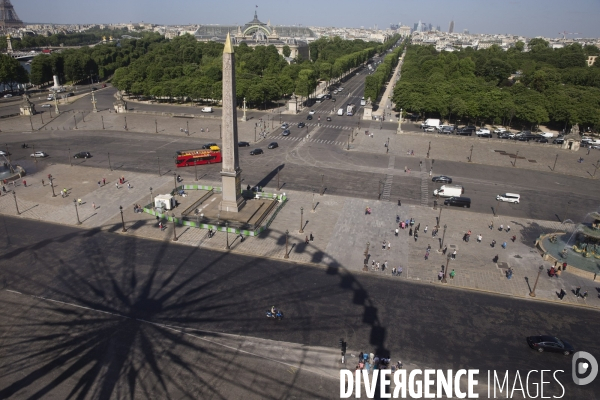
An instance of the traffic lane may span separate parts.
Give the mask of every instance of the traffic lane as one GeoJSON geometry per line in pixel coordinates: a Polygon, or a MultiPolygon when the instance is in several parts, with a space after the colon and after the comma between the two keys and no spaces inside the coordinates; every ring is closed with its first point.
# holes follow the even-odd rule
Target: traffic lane
{"type": "MultiPolygon", "coordinates": [[[[563,369],[569,377],[571,357],[547,353],[540,354],[528,348],[524,337],[535,334],[552,334],[570,341],[576,348],[600,357],[600,349],[595,334],[600,327],[597,311],[491,295],[436,286],[412,283],[399,279],[385,279],[367,274],[350,274],[338,266],[322,269],[275,261],[145,240],[106,233],[4,217],[2,222],[10,240],[3,243],[1,278],[7,289],[160,323],[196,329],[230,333],[317,346],[336,347],[338,338],[345,338],[351,353],[366,351],[402,360],[422,367],[511,371],[563,369]],[[280,324],[265,320],[264,311],[272,305],[280,306],[286,317],[280,324]],[[61,263],[48,263],[60,255],[61,263]]],[[[598,382],[585,387],[576,387],[565,378],[563,382],[570,397],[596,398],[599,389],[598,382]]],[[[83,319],[81,323],[91,335],[98,329],[83,319]]],[[[120,346],[121,352],[133,352],[131,346],[120,346]]],[[[146,350],[151,353],[160,350],[149,345],[146,350]]],[[[172,340],[159,334],[161,343],[172,340]]],[[[37,331],[29,329],[29,334],[35,336],[37,331]]],[[[303,251],[298,247],[291,251],[303,251]]]]}

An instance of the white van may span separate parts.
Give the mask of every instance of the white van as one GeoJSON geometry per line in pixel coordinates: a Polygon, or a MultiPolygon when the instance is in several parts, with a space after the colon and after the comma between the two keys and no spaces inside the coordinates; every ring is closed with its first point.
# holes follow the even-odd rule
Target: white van
{"type": "Polygon", "coordinates": [[[337,114],[339,116],[343,116],[344,114],[344,110],[343,108],[339,108],[337,114]]]}
{"type": "Polygon", "coordinates": [[[206,113],[212,113],[213,111],[212,107],[203,107],[201,110],[201,112],[206,113]]]}
{"type": "Polygon", "coordinates": [[[464,188],[462,186],[458,185],[444,185],[437,189],[433,191],[433,196],[446,197],[461,197],[464,192],[464,188]]]}
{"type": "Polygon", "coordinates": [[[520,202],[520,196],[519,194],[509,193],[503,193],[505,194],[501,194],[497,195],[496,200],[505,202],[509,202],[517,204],[520,202]]]}

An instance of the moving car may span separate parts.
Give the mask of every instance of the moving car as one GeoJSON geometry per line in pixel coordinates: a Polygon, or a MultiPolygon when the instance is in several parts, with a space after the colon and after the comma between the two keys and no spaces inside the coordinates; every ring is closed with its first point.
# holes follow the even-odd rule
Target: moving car
{"type": "Polygon", "coordinates": [[[73,158],[86,158],[86,159],[91,157],[91,153],[87,152],[79,152],[74,155],[73,158]]]}
{"type": "Polygon", "coordinates": [[[9,98],[14,96],[11,94],[7,94],[3,96],[5,97],[3,98],[9,98]]]}
{"type": "Polygon", "coordinates": [[[332,102],[336,102],[336,98],[332,97],[331,100],[332,102]]]}
{"type": "Polygon", "coordinates": [[[452,183],[452,178],[451,178],[447,176],[434,176],[432,179],[433,182],[449,183],[448,184],[452,183]]]}
{"type": "Polygon", "coordinates": [[[526,338],[528,344],[531,348],[540,352],[548,351],[553,352],[558,352],[563,354],[567,356],[571,354],[575,351],[572,345],[565,341],[550,335],[541,335],[537,336],[531,336],[526,338]]]}
{"type": "Polygon", "coordinates": [[[44,108],[49,108],[53,105],[47,103],[46,104],[42,104],[41,107],[44,108]]]}
{"type": "Polygon", "coordinates": [[[309,113],[309,115],[314,115],[315,114],[315,110],[310,110],[309,113]]]}
{"type": "Polygon", "coordinates": [[[555,138],[552,142],[554,144],[563,144],[564,142],[564,137],[559,137],[555,138]]]}
{"type": "Polygon", "coordinates": [[[0,156],[4,156],[11,155],[11,153],[0,150],[0,156]]]}
{"type": "Polygon", "coordinates": [[[312,120],[313,119],[312,115],[308,115],[306,119],[308,120],[312,120]]]}
{"type": "Polygon", "coordinates": [[[212,113],[213,111],[212,107],[203,107],[201,110],[201,112],[206,113],[212,113]]]}
{"type": "Polygon", "coordinates": [[[496,200],[505,202],[509,202],[517,204],[520,202],[520,196],[519,194],[509,193],[503,193],[505,194],[501,194],[497,195],[496,200]]]}
{"type": "Polygon", "coordinates": [[[36,151],[36,152],[30,155],[30,157],[39,158],[49,157],[48,156],[48,154],[42,151],[36,151]]]}
{"type": "Polygon", "coordinates": [[[326,120],[327,121],[332,121],[331,117],[327,117],[326,120]]]}
{"type": "Polygon", "coordinates": [[[250,153],[250,155],[257,155],[262,154],[264,153],[262,149],[258,148],[253,150],[250,153]]]}
{"type": "Polygon", "coordinates": [[[289,131],[291,130],[287,129],[283,131],[282,134],[284,136],[289,136],[291,132],[289,131]]]}
{"type": "Polygon", "coordinates": [[[457,197],[461,196],[464,192],[464,188],[460,185],[442,185],[439,189],[435,189],[433,192],[434,197],[435,196],[444,197],[457,197]]]}
{"type": "Polygon", "coordinates": [[[268,149],[274,149],[278,147],[278,143],[276,142],[272,142],[268,145],[268,149]]]}
{"type": "Polygon", "coordinates": [[[463,207],[466,208],[470,208],[471,203],[471,199],[466,197],[450,197],[444,201],[444,205],[453,206],[463,207]]]}
{"type": "Polygon", "coordinates": [[[218,146],[217,143],[211,142],[212,143],[208,143],[202,146],[202,149],[209,149],[213,146],[218,146]]]}
{"type": "Polygon", "coordinates": [[[238,147],[249,147],[250,145],[250,143],[245,141],[241,141],[239,142],[238,143],[238,147]]]}
{"type": "Polygon", "coordinates": [[[289,124],[288,123],[284,123],[283,125],[282,123],[281,129],[287,129],[289,128],[289,124]]]}
{"type": "Polygon", "coordinates": [[[302,128],[306,126],[304,122],[299,122],[301,123],[298,123],[297,127],[300,128],[302,128]]]}

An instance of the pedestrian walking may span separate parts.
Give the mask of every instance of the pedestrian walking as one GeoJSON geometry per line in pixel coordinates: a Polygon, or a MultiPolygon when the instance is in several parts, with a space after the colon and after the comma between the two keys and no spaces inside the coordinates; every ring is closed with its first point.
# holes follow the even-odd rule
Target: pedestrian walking
{"type": "Polygon", "coordinates": [[[129,182],[127,183],[128,189],[131,189],[131,186],[129,182]]]}
{"type": "Polygon", "coordinates": [[[399,234],[399,230],[397,227],[395,230],[395,235],[397,238],[399,234]]]}
{"type": "Polygon", "coordinates": [[[391,248],[391,242],[388,242],[387,246],[387,250],[390,250],[391,248]]]}
{"type": "Polygon", "coordinates": [[[561,288],[560,292],[558,294],[558,298],[561,300],[563,300],[565,295],[566,295],[566,292],[561,288]]]}
{"type": "Polygon", "coordinates": [[[428,229],[428,228],[427,224],[426,227],[424,229],[424,233],[427,233],[428,229]]]}
{"type": "Polygon", "coordinates": [[[385,239],[382,243],[382,249],[385,250],[386,248],[386,243],[385,239]]]}
{"type": "Polygon", "coordinates": [[[493,220],[490,222],[490,230],[493,230],[494,225],[493,220]]]}
{"type": "Polygon", "coordinates": [[[407,167],[406,165],[404,169],[405,173],[407,172],[407,167]]]}
{"type": "Polygon", "coordinates": [[[442,271],[441,270],[438,274],[438,280],[440,281],[442,280],[444,275],[442,271]]]}
{"type": "Polygon", "coordinates": [[[103,179],[102,182],[103,180],[103,185],[106,185],[106,180],[104,177],[103,179]]]}
{"type": "Polygon", "coordinates": [[[388,265],[388,261],[386,260],[383,265],[382,271],[385,271],[387,269],[388,265]]]}
{"type": "Polygon", "coordinates": [[[504,249],[508,248],[507,247],[507,242],[503,242],[502,247],[504,249]]]}
{"type": "Polygon", "coordinates": [[[94,211],[96,208],[94,201],[92,204],[93,208],[94,211]]]}
{"type": "Polygon", "coordinates": [[[501,231],[503,230],[503,224],[501,224],[498,230],[501,231]]]}
{"type": "Polygon", "coordinates": [[[585,300],[587,298],[588,292],[586,291],[584,291],[582,295],[582,298],[585,300]]]}
{"type": "Polygon", "coordinates": [[[397,270],[397,275],[400,276],[403,271],[403,269],[400,265],[397,270]]]}
{"type": "Polygon", "coordinates": [[[62,197],[67,197],[68,193],[67,189],[65,188],[63,188],[63,192],[64,196],[62,197]]]}
{"type": "Polygon", "coordinates": [[[452,258],[453,260],[456,259],[457,250],[454,250],[452,254],[452,258]]]}
{"type": "Polygon", "coordinates": [[[409,230],[409,236],[412,236],[413,233],[412,228],[412,226],[409,230]]]}
{"type": "Polygon", "coordinates": [[[429,174],[430,178],[432,175],[432,171],[430,168],[429,174]]]}
{"type": "Polygon", "coordinates": [[[101,185],[101,181],[98,181],[98,186],[100,189],[101,185]]]}
{"type": "Polygon", "coordinates": [[[43,178],[41,181],[42,182],[42,186],[45,186],[45,183],[43,178]]]}
{"type": "Polygon", "coordinates": [[[451,279],[454,279],[455,275],[456,274],[454,269],[453,268],[449,275],[451,279]]]}
{"type": "Polygon", "coordinates": [[[82,202],[81,198],[77,198],[79,199],[77,201],[79,206],[83,205],[82,204],[82,202]]]}
{"type": "Polygon", "coordinates": [[[312,241],[314,240],[314,237],[311,231],[309,238],[311,242],[312,241]]]}
{"type": "Polygon", "coordinates": [[[117,182],[115,182],[116,188],[119,189],[119,183],[117,182]]]}
{"type": "Polygon", "coordinates": [[[372,260],[372,267],[374,270],[375,266],[375,260],[372,260]]]}
{"type": "Polygon", "coordinates": [[[425,260],[428,260],[429,254],[430,254],[429,251],[426,251],[425,256],[424,255],[425,260]]]}
{"type": "Polygon", "coordinates": [[[378,261],[376,264],[376,270],[379,271],[380,269],[380,264],[378,261]]]}
{"type": "Polygon", "coordinates": [[[418,234],[416,231],[414,234],[414,241],[417,242],[418,238],[418,234]]]}
{"type": "Polygon", "coordinates": [[[442,254],[445,255],[447,251],[447,245],[445,245],[442,251],[442,254]]]}
{"type": "Polygon", "coordinates": [[[422,166],[422,162],[421,160],[419,165],[420,165],[421,168],[422,166]]]}
{"type": "Polygon", "coordinates": [[[392,275],[395,276],[396,275],[397,269],[395,266],[392,270],[392,275]]]}
{"type": "Polygon", "coordinates": [[[509,225],[507,225],[506,232],[510,232],[510,228],[511,229],[509,225]]]}
{"type": "Polygon", "coordinates": [[[309,244],[309,240],[308,236],[305,236],[305,244],[308,245],[309,244]]]}
{"type": "Polygon", "coordinates": [[[579,297],[580,292],[581,288],[579,286],[577,287],[576,288],[575,293],[576,297],[579,297]]]}

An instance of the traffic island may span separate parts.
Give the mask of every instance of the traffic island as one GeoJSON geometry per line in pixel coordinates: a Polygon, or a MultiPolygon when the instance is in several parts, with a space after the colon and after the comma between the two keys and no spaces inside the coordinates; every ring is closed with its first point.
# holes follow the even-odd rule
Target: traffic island
{"type": "Polygon", "coordinates": [[[288,200],[285,194],[280,195],[269,193],[244,190],[242,194],[247,204],[238,212],[229,212],[221,209],[222,199],[222,188],[214,186],[194,185],[182,185],[177,187],[169,195],[158,195],[153,198],[154,204],[149,204],[143,207],[143,211],[149,214],[154,215],[160,220],[173,221],[180,225],[215,231],[227,232],[247,236],[257,236],[267,228],[280,210],[288,200]]]}

